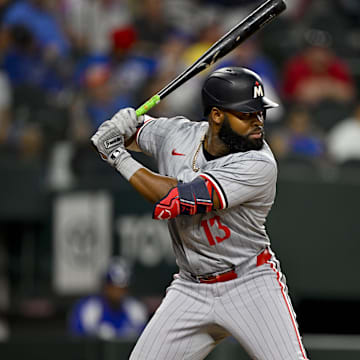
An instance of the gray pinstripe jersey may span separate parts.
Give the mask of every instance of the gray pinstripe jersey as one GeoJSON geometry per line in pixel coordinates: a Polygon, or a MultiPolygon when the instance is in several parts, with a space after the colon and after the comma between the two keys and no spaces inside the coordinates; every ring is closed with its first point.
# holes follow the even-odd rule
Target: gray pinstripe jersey
{"type": "Polygon", "coordinates": [[[157,161],[160,174],[174,177],[183,182],[190,182],[201,174],[213,183],[221,202],[222,209],[204,214],[189,216],[183,215],[169,221],[169,228],[177,261],[179,268],[193,274],[200,275],[211,274],[235,267],[239,270],[246,268],[250,261],[269,244],[269,239],[265,229],[265,220],[274,200],[276,188],[277,168],[275,160],[269,147],[266,142],[261,150],[230,154],[207,162],[201,147],[196,160],[196,167],[200,168],[200,172],[194,172],[192,168],[193,159],[202,138],[208,129],[208,122],[193,122],[182,117],[153,119],[146,116],[146,122],[139,131],[137,137],[137,142],[142,151],[153,156],[157,161]]]}

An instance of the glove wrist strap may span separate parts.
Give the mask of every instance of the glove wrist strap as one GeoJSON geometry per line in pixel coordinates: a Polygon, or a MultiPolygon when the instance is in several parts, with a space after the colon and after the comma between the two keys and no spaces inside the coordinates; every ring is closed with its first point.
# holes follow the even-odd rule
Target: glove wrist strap
{"type": "Polygon", "coordinates": [[[126,158],[121,159],[115,163],[115,167],[120,174],[127,180],[129,181],[130,179],[139,169],[144,168],[144,166],[131,157],[131,155],[127,153],[128,156],[124,157],[126,158]]]}

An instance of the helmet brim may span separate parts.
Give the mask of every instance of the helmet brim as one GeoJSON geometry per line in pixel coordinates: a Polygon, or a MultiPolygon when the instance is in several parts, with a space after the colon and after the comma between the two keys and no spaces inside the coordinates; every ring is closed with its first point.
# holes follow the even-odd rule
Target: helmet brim
{"type": "Polygon", "coordinates": [[[275,102],[264,96],[262,99],[264,104],[264,108],[267,109],[279,107],[279,104],[275,102]]]}
{"type": "Polygon", "coordinates": [[[259,97],[259,98],[232,104],[228,105],[225,105],[222,107],[225,111],[226,109],[244,113],[250,113],[262,111],[272,108],[275,108],[279,106],[277,103],[264,96],[265,97],[259,97]]]}

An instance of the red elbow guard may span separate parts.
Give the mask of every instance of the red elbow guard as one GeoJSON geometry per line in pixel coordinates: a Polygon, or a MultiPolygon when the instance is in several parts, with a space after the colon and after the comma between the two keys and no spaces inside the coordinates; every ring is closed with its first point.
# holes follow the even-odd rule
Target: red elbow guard
{"type": "Polygon", "coordinates": [[[157,203],[155,205],[153,213],[153,219],[160,220],[167,220],[175,217],[180,214],[180,203],[178,187],[175,187],[170,190],[168,194],[157,203]]]}

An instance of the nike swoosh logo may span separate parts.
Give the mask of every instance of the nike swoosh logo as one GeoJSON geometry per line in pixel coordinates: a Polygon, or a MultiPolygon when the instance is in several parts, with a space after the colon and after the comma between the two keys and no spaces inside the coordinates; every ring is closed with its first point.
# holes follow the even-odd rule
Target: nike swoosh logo
{"type": "Polygon", "coordinates": [[[185,156],[185,154],[179,153],[175,151],[177,150],[173,149],[171,154],[174,156],[185,156]]]}

